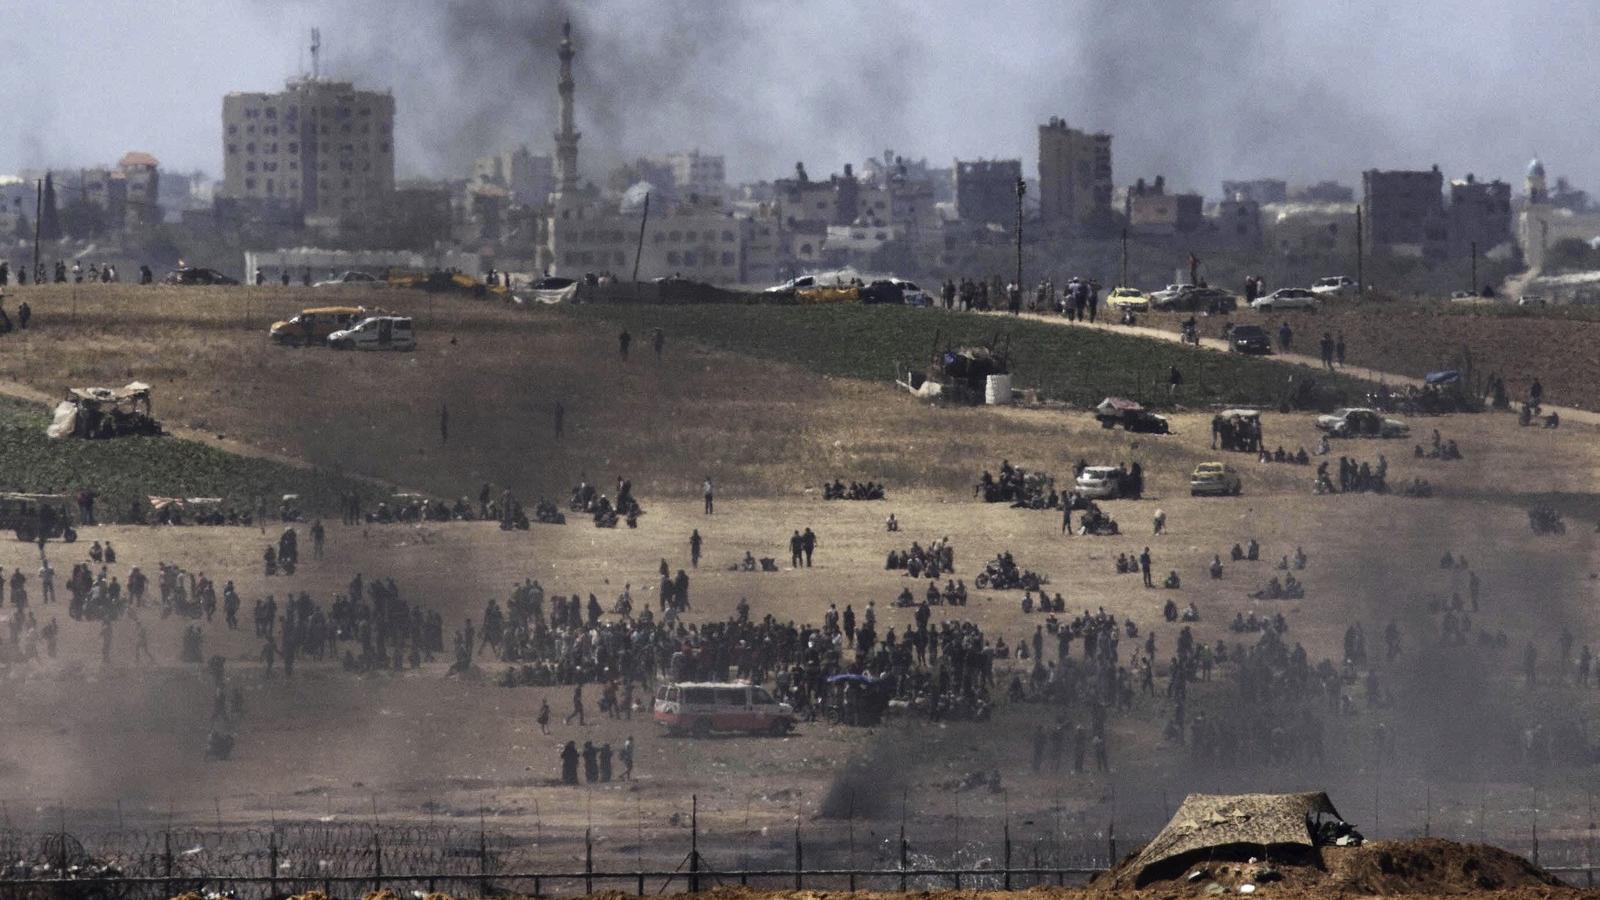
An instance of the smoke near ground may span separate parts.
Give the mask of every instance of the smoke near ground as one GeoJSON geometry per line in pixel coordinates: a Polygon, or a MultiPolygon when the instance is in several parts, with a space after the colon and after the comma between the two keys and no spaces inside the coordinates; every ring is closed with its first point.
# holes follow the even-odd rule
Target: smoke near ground
{"type": "Polygon", "coordinates": [[[1587,100],[1589,8],[1561,3],[1277,4],[1267,16],[1255,3],[1018,3],[974,11],[959,2],[805,3],[465,2],[396,1],[382,11],[350,0],[192,3],[152,16],[86,0],[67,0],[8,17],[8,50],[0,65],[10,83],[50,85],[25,99],[16,127],[0,135],[0,169],[114,160],[129,148],[148,149],[177,170],[220,168],[220,95],[232,90],[273,90],[304,65],[308,29],[321,27],[327,73],[393,89],[398,100],[401,174],[461,175],[475,156],[524,143],[548,150],[555,116],[556,39],[568,15],[579,33],[578,94],[585,177],[600,182],[609,164],[648,153],[697,147],[727,155],[732,180],[781,177],[800,159],[821,174],[889,148],[947,166],[951,157],[1020,156],[1033,169],[1037,124],[1056,114],[1079,126],[1113,132],[1118,180],[1165,173],[1170,185],[1216,193],[1220,179],[1278,174],[1301,182],[1333,177],[1352,184],[1367,167],[1427,167],[1516,180],[1535,151],[1582,186],[1600,180],[1600,168],[1570,117],[1587,100]],[[118,59],[116,70],[82,63],[118,59]]]}

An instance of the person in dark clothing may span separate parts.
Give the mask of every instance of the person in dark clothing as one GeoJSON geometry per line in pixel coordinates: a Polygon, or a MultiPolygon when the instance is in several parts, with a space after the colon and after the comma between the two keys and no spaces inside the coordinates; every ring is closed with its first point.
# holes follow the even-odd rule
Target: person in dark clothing
{"type": "Polygon", "coordinates": [[[592,784],[599,780],[597,749],[591,741],[586,741],[582,749],[582,756],[585,781],[592,784]]]}
{"type": "Polygon", "coordinates": [[[18,319],[19,327],[24,330],[28,328],[31,317],[31,307],[26,301],[22,301],[18,308],[18,319]]]}
{"type": "Polygon", "coordinates": [[[612,779],[612,764],[613,752],[610,743],[603,743],[599,749],[599,780],[602,782],[610,782],[612,779]]]}
{"type": "Polygon", "coordinates": [[[663,353],[665,339],[663,330],[659,327],[654,330],[652,337],[652,344],[655,355],[659,359],[663,353]]]}
{"type": "Polygon", "coordinates": [[[618,336],[620,356],[624,361],[628,358],[628,353],[632,338],[630,333],[625,329],[618,336]]]}
{"type": "Polygon", "coordinates": [[[1139,560],[1145,588],[1154,588],[1151,568],[1152,566],[1152,559],[1149,548],[1147,546],[1140,555],[1139,560]]]}
{"type": "Polygon", "coordinates": [[[561,779],[563,784],[578,785],[578,763],[580,755],[574,741],[568,741],[561,750],[559,756],[561,764],[561,779]]]}
{"type": "Polygon", "coordinates": [[[697,528],[692,533],[690,540],[691,560],[691,567],[697,568],[702,554],[702,548],[703,540],[697,528]]]}
{"type": "Polygon", "coordinates": [[[1341,368],[1345,365],[1346,346],[1343,334],[1339,331],[1335,343],[1335,357],[1337,365],[1341,368]]]}
{"type": "Polygon", "coordinates": [[[803,556],[803,540],[798,530],[794,530],[789,542],[789,546],[791,553],[791,568],[797,568],[801,567],[803,556]]]}
{"type": "Polygon", "coordinates": [[[802,536],[802,546],[806,567],[811,567],[813,554],[817,541],[816,536],[812,530],[808,527],[804,532],[802,536]]]}

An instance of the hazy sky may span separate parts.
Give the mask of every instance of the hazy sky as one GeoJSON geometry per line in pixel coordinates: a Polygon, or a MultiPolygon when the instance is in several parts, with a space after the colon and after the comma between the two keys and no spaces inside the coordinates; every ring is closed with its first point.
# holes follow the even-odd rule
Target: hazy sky
{"type": "Polygon", "coordinates": [[[304,64],[308,28],[322,28],[325,72],[396,93],[400,175],[461,175],[476,155],[522,143],[548,154],[556,107],[554,46],[562,18],[571,14],[579,46],[578,107],[583,177],[600,181],[611,163],[640,154],[696,147],[726,155],[732,180],[785,176],[802,160],[815,178],[887,149],[947,166],[953,157],[1019,156],[1034,174],[1037,124],[1055,114],[1080,127],[1112,131],[1117,182],[1164,173],[1171,184],[1217,195],[1223,178],[1275,175],[1301,182],[1332,178],[1356,185],[1362,168],[1421,168],[1438,162],[1447,175],[1520,180],[1533,153],[1583,187],[1600,187],[1593,48],[1600,42],[1600,2],[1336,2],[1304,0],[954,2],[950,0],[587,0],[559,3],[542,0],[0,0],[0,78],[11,98],[0,134],[0,171],[114,161],[128,149],[149,150],[169,168],[220,171],[220,96],[232,90],[276,90],[304,64]]]}

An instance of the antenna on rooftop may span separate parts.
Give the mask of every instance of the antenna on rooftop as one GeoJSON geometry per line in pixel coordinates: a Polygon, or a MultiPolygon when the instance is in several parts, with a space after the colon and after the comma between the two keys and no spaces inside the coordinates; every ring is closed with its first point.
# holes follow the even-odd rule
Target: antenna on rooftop
{"type": "Polygon", "coordinates": [[[311,31],[310,49],[312,64],[312,80],[320,78],[319,57],[321,46],[320,29],[313,27],[311,31]]]}

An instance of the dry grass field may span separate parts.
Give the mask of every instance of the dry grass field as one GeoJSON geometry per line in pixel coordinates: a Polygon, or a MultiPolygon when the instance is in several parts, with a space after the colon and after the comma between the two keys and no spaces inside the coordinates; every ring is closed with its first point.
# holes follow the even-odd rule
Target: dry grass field
{"type": "MultiPolygon", "coordinates": [[[[224,764],[202,758],[212,695],[202,673],[177,663],[183,621],[146,617],[158,665],[134,666],[130,627],[117,626],[111,666],[99,664],[99,628],[39,606],[64,622],[58,659],[4,668],[0,793],[17,819],[105,821],[117,801],[128,819],[402,821],[487,816],[491,827],[549,836],[539,852],[570,864],[584,826],[597,826],[601,857],[680,856],[691,794],[721,860],[784,858],[798,822],[843,865],[845,824],[815,819],[829,790],[861,791],[855,862],[883,854],[904,797],[918,846],[988,852],[1002,820],[1040,842],[1068,833],[1101,847],[1108,821],[1125,835],[1150,834],[1187,790],[1329,789],[1349,818],[1380,834],[1411,834],[1427,817],[1435,835],[1523,835],[1530,803],[1541,808],[1547,840],[1578,839],[1593,770],[1581,764],[1530,767],[1516,750],[1523,728],[1581,726],[1600,708],[1555,660],[1561,630],[1600,646],[1594,434],[1517,428],[1509,415],[1457,416],[1412,421],[1418,442],[1436,427],[1467,456],[1457,463],[1411,458],[1411,442],[1341,442],[1334,452],[1389,460],[1392,484],[1426,477],[1437,496],[1310,495],[1311,470],[1229,455],[1245,479],[1241,498],[1190,498],[1186,474],[1211,451],[1207,412],[1179,412],[1171,437],[1126,436],[1067,409],[949,409],[924,406],[885,384],[836,377],[672,335],[662,360],[640,344],[622,365],[607,310],[526,312],[420,295],[382,295],[382,304],[417,316],[424,344],[415,354],[346,354],[269,346],[264,325],[309,301],[302,292],[128,290],[100,293],[45,289],[35,294],[36,328],[1,339],[0,376],[43,390],[140,378],[155,384],[158,415],[316,463],[446,495],[474,493],[482,481],[555,496],[584,473],[603,484],[626,474],[648,512],[637,530],[596,530],[583,520],[508,534],[484,523],[331,528],[328,557],[290,578],[262,576],[257,528],[86,528],[83,540],[113,540],[121,568],[169,562],[235,582],[246,602],[243,632],[206,622],[205,642],[247,689],[236,756],[224,764]],[[1199,641],[1249,645],[1256,637],[1228,631],[1236,613],[1282,614],[1312,660],[1339,659],[1345,627],[1360,622],[1375,657],[1387,622],[1401,626],[1407,653],[1381,673],[1394,700],[1369,709],[1354,681],[1350,715],[1327,714],[1327,760],[1319,766],[1197,765],[1187,750],[1162,739],[1165,679],[1112,724],[1110,773],[1031,772],[1030,737],[1037,725],[1083,721],[1084,710],[1004,705],[991,723],[905,721],[870,730],[808,723],[787,739],[671,740],[639,717],[538,730],[532,718],[542,696],[563,717],[567,690],[496,687],[494,663],[467,677],[446,677],[443,662],[404,673],[354,676],[332,663],[302,665],[292,682],[264,678],[247,617],[254,598],[304,590],[325,601],[357,572],[394,577],[407,600],[441,609],[450,630],[524,577],[609,600],[629,583],[638,602],[652,603],[657,561],[684,566],[691,529],[707,539],[689,621],[722,620],[746,597],[754,614],[816,623],[829,604],[877,605],[881,627],[905,628],[911,612],[888,607],[907,579],[882,567],[888,549],[948,536],[967,584],[981,561],[1007,549],[1064,595],[1069,615],[1100,609],[1127,618],[1156,637],[1158,670],[1173,651],[1178,627],[1160,618],[1167,597],[1200,608],[1199,641]],[[1147,499],[1106,504],[1127,534],[1114,538],[1062,537],[1057,515],[977,503],[970,482],[1001,459],[1066,476],[1073,462],[1141,461],[1149,473],[1147,499]],[[1462,573],[1439,568],[1443,551],[1466,555],[1485,586],[1474,628],[1508,634],[1509,648],[1440,655],[1427,599],[1461,591],[1462,573]],[[639,743],[638,782],[575,790],[552,784],[559,741],[619,741],[631,733],[639,743]],[[746,550],[782,558],[786,535],[809,525],[821,540],[815,569],[764,574],[726,571],[746,550]],[[1310,556],[1305,601],[1252,601],[1277,559],[1302,545],[1310,556]],[[1112,569],[1114,556],[1150,546],[1158,573],[1180,572],[1182,591],[1148,590],[1112,569]],[[885,481],[888,502],[824,503],[814,488],[832,475],[885,481]],[[1254,535],[1267,560],[1206,578],[1205,562],[1254,535]],[[1534,537],[1524,511],[1538,499],[1565,510],[1567,535],[1534,537]],[[1520,649],[1531,640],[1541,650],[1541,686],[1522,688],[1520,649]],[[1003,772],[1002,792],[962,789],[965,775],[990,768],[1003,772]],[[719,481],[718,515],[702,516],[696,492],[706,472],[719,481]],[[559,398],[568,406],[566,437],[553,440],[549,407],[559,398]],[[1399,751],[1379,761],[1371,751],[1381,725],[1399,751]],[[1149,535],[1155,509],[1167,512],[1170,534],[1149,535]],[[450,406],[450,440],[439,438],[439,405],[450,406]],[[905,530],[888,536],[881,521],[892,510],[905,530]]],[[[1020,609],[1020,592],[978,592],[960,615],[1015,646],[1045,621],[1020,609]]],[[[1265,414],[1267,444],[1311,448],[1317,439],[1310,414],[1265,414]]],[[[1220,716],[1238,701],[1227,669],[1193,691],[1193,708],[1220,716]]],[[[0,569],[38,567],[35,548],[0,541],[0,569]]],[[[84,543],[49,547],[58,572],[83,559],[84,543]]]]}

